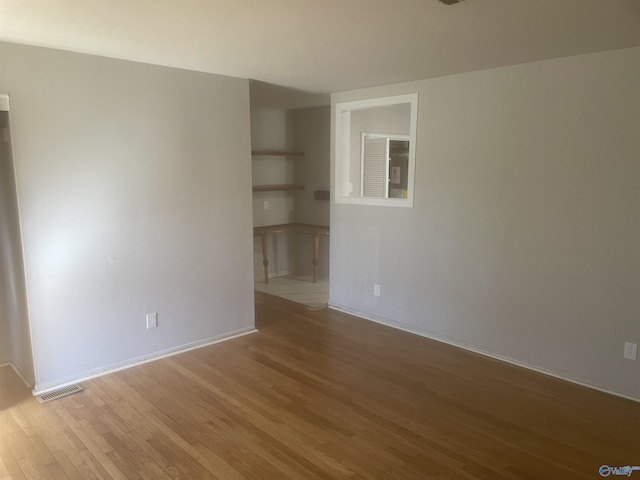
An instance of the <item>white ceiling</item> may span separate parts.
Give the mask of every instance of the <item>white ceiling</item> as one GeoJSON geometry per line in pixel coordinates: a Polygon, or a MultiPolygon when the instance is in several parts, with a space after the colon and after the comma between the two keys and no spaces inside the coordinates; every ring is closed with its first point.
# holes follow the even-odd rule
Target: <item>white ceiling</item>
{"type": "Polygon", "coordinates": [[[426,78],[539,60],[640,45],[640,0],[470,0],[448,7],[435,0],[17,0],[0,0],[0,40],[57,48],[252,79],[304,91],[325,93],[426,78]]]}

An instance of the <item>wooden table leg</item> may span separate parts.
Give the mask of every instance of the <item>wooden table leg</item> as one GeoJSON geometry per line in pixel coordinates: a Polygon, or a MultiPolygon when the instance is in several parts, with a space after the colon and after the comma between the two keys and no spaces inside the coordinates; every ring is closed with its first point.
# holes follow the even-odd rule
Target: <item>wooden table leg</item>
{"type": "Polygon", "coordinates": [[[269,271],[268,266],[269,268],[268,251],[268,234],[262,234],[261,237],[262,248],[263,258],[263,268],[264,272],[265,284],[269,284],[269,271]]]}
{"type": "Polygon", "coordinates": [[[312,259],[313,267],[313,282],[316,283],[317,281],[317,266],[318,262],[319,244],[319,235],[314,233],[313,238],[313,261],[312,259]]]}

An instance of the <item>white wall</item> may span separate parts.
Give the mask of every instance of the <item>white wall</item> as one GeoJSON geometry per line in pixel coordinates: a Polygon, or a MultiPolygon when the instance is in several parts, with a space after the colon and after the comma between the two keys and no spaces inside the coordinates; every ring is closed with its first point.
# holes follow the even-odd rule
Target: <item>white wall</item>
{"type": "MultiPolygon", "coordinates": [[[[29,327],[21,234],[20,229],[11,142],[9,134],[6,143],[0,136],[0,335],[4,338],[0,338],[0,363],[11,362],[27,381],[33,384],[34,380],[33,360],[29,327]]],[[[10,132],[9,112],[0,110],[0,129],[6,128],[10,132]]]]}
{"type": "MultiPolygon", "coordinates": [[[[11,361],[11,354],[9,334],[9,326],[6,311],[6,306],[5,287],[1,278],[0,281],[0,365],[8,363],[11,361]]],[[[2,263],[0,260],[0,268],[4,268],[2,263]]]]}
{"type": "MultiPolygon", "coordinates": [[[[11,362],[10,333],[7,306],[7,298],[6,294],[7,288],[3,273],[6,269],[4,255],[0,255],[0,365],[11,362]]],[[[7,144],[3,143],[2,128],[6,128],[8,115],[6,111],[2,111],[2,105],[0,105],[0,224],[0,236],[5,230],[3,223],[6,216],[6,209],[4,197],[5,185],[9,177],[6,170],[9,161],[8,154],[7,144]]],[[[4,241],[0,246],[4,245],[4,241]]]]}
{"type": "Polygon", "coordinates": [[[640,341],[640,93],[640,47],[515,66],[333,95],[331,103],[419,91],[415,208],[409,209],[332,204],[331,281],[330,303],[382,321],[395,322],[413,330],[503,356],[614,391],[640,398],[640,363],[623,359],[623,341],[640,341]],[[373,283],[381,283],[381,297],[373,297],[373,283]]]}
{"type": "Polygon", "coordinates": [[[251,203],[249,81],[72,53],[0,43],[0,92],[11,94],[13,144],[23,232],[37,388],[43,388],[159,353],[253,328],[254,322],[251,254],[251,203]],[[158,312],[158,329],[145,330],[145,313],[158,312]]]}
{"type": "MultiPolygon", "coordinates": [[[[314,200],[314,190],[330,190],[330,106],[312,108],[298,109],[291,112],[294,148],[305,153],[296,164],[296,182],[305,185],[305,190],[295,193],[295,218],[297,222],[318,225],[329,225],[330,217],[330,205],[329,201],[314,200]]],[[[310,276],[313,270],[312,265],[312,237],[308,235],[295,235],[295,256],[296,274],[310,276]]],[[[320,277],[329,277],[329,237],[321,237],[317,272],[320,277]]]]}
{"type": "MultiPolygon", "coordinates": [[[[11,359],[11,352],[9,338],[9,329],[4,306],[5,305],[4,292],[0,292],[0,365],[10,363],[11,359]]],[[[2,266],[0,263],[0,269],[2,266]]]]}
{"type": "MultiPolygon", "coordinates": [[[[10,362],[11,358],[11,353],[9,337],[9,327],[7,310],[6,289],[3,272],[5,271],[4,260],[2,255],[0,255],[0,365],[10,362]]],[[[6,172],[5,166],[8,162],[6,144],[3,143],[2,132],[2,128],[6,128],[8,113],[2,110],[2,105],[0,105],[0,221],[4,220],[6,208],[4,204],[4,197],[5,183],[8,176],[6,172]]],[[[2,102],[2,96],[0,96],[0,102],[2,102]]]]}

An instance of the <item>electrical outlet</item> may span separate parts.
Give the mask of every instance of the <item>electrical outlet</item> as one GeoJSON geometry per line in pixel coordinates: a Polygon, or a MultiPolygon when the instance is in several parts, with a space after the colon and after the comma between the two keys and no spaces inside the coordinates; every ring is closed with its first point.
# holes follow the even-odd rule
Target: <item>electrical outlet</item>
{"type": "Polygon", "coordinates": [[[632,360],[636,360],[637,358],[637,351],[638,347],[637,343],[625,342],[624,351],[624,358],[627,359],[632,360]]]}
{"type": "Polygon", "coordinates": [[[380,285],[378,284],[374,284],[374,295],[379,297],[380,295],[380,285]]]}
{"type": "Polygon", "coordinates": [[[264,210],[268,210],[269,208],[269,204],[268,200],[264,200],[263,203],[264,210]]]}
{"type": "Polygon", "coordinates": [[[351,183],[349,183],[349,193],[352,193],[353,191],[353,184],[351,183]]]}
{"type": "Polygon", "coordinates": [[[157,326],[157,313],[151,313],[146,315],[146,328],[149,329],[156,328],[157,326]]]}

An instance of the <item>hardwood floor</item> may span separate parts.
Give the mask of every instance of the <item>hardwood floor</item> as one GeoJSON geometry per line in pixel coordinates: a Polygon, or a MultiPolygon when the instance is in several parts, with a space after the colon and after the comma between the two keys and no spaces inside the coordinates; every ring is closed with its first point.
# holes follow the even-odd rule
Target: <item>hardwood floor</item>
{"type": "Polygon", "coordinates": [[[257,333],[85,382],[86,391],[43,405],[37,403],[9,368],[0,369],[0,479],[339,479],[527,479],[536,480],[597,478],[600,465],[640,465],[640,404],[584,388],[432,341],[332,311],[308,311],[283,300],[256,293],[257,333]]]}

